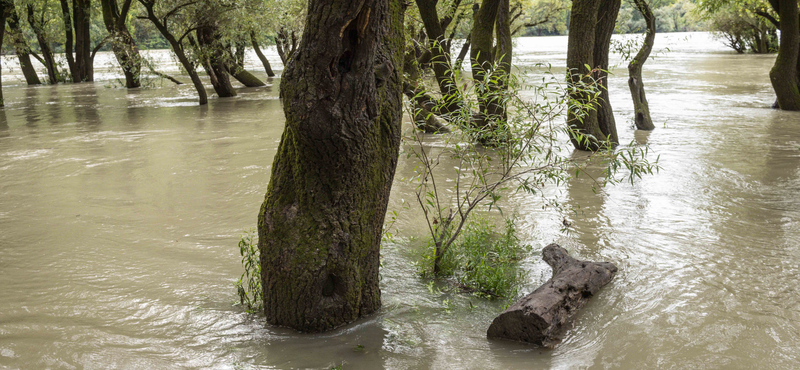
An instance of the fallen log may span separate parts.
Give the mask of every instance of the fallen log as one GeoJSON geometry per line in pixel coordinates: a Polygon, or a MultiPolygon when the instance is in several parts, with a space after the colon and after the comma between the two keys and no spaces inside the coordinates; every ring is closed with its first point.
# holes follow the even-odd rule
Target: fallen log
{"type": "Polygon", "coordinates": [[[533,292],[519,300],[494,319],[487,332],[487,337],[525,342],[545,346],[551,346],[559,342],[560,330],[570,317],[604,286],[612,280],[617,270],[616,266],[609,262],[592,262],[576,260],[570,256],[566,250],[556,244],[550,244],[542,250],[543,260],[553,268],[553,277],[533,292]]]}

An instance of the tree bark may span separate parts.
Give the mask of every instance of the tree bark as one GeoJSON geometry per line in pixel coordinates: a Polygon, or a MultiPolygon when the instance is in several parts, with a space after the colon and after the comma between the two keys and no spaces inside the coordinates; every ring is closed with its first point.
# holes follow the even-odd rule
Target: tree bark
{"type": "Polygon", "coordinates": [[[73,0],[73,13],[75,36],[75,64],[77,73],[73,75],[73,82],[89,82],[93,81],[93,63],[90,32],[91,26],[91,0],[73,0]]]}
{"type": "Polygon", "coordinates": [[[101,0],[104,23],[112,41],[112,49],[118,62],[122,68],[126,81],[126,88],[137,88],[141,86],[140,80],[141,70],[141,58],[135,41],[131,35],[125,23],[132,0],[124,0],[122,11],[118,8],[117,0],[101,0]]]}
{"type": "Polygon", "coordinates": [[[599,68],[597,76],[600,87],[600,100],[597,108],[598,112],[598,124],[601,130],[605,135],[611,145],[616,145],[619,141],[613,111],[610,100],[610,95],[608,89],[608,78],[610,41],[613,34],[617,18],[621,5],[621,0],[601,0],[597,18],[597,24],[594,48],[594,67],[599,68]]]}
{"type": "Polygon", "coordinates": [[[628,84],[630,89],[634,106],[634,120],[636,128],[642,130],[653,130],[655,127],[650,116],[649,105],[646,96],[642,76],[642,69],[653,48],[656,31],[656,27],[655,18],[649,6],[645,0],[633,0],[635,5],[644,18],[646,23],[647,28],[645,38],[642,47],[637,54],[631,61],[628,66],[629,76],[628,84]]]}
{"type": "Polygon", "coordinates": [[[442,101],[438,108],[442,115],[456,112],[461,105],[458,99],[455,77],[451,63],[450,52],[450,46],[445,37],[445,31],[447,23],[440,19],[437,9],[438,0],[415,0],[421,17],[423,22],[428,41],[428,46],[431,53],[430,62],[439,88],[442,95],[442,101]]]}
{"type": "Polygon", "coordinates": [[[182,43],[178,41],[156,15],[154,10],[155,0],[139,0],[147,12],[147,17],[154,25],[170,45],[183,67],[189,75],[198,93],[199,100],[199,104],[203,105],[207,104],[207,93],[197,73],[195,65],[188,58],[185,53],[182,43]]]}
{"type": "Polygon", "coordinates": [[[250,35],[251,41],[252,46],[254,50],[262,64],[266,72],[269,77],[274,77],[275,75],[270,65],[269,61],[263,53],[257,41],[256,36],[254,31],[251,31],[250,35]]]}
{"type": "Polygon", "coordinates": [[[246,71],[244,67],[244,45],[236,45],[235,51],[228,50],[230,58],[226,58],[226,68],[235,79],[247,87],[258,87],[265,86],[266,84],[250,72],[246,71]]]}
{"type": "Polygon", "coordinates": [[[215,91],[220,98],[237,96],[231,84],[229,76],[229,71],[225,62],[225,57],[222,45],[218,42],[219,38],[219,33],[215,25],[205,25],[196,30],[198,44],[204,61],[204,66],[209,76],[215,91]]]}
{"type": "Polygon", "coordinates": [[[613,263],[580,261],[569,256],[566,250],[555,244],[550,244],[542,250],[543,259],[553,268],[552,278],[533,292],[516,302],[494,319],[487,332],[487,337],[525,342],[548,347],[559,342],[560,330],[570,317],[588,302],[600,289],[611,281],[617,272],[617,268],[613,263]]]}
{"type": "MultiPolygon", "coordinates": [[[[5,33],[5,29],[7,13],[7,8],[5,0],[0,0],[0,46],[5,44],[3,44],[5,33]]],[[[0,63],[0,107],[4,107],[4,101],[2,87],[2,63],[0,63]]],[[[5,122],[1,123],[5,125],[5,122]]],[[[7,126],[4,127],[7,129],[7,126]]]]}
{"type": "Polygon", "coordinates": [[[43,60],[48,76],[48,82],[51,84],[56,84],[62,81],[62,79],[58,69],[44,29],[44,24],[36,19],[35,9],[32,3],[28,3],[26,8],[27,8],[28,21],[33,31],[37,38],[38,43],[40,47],[43,60]]]}
{"type": "Polygon", "coordinates": [[[74,83],[75,77],[78,73],[73,51],[73,26],[70,14],[71,13],[68,2],[67,0],[60,0],[62,11],[63,28],[65,33],[65,41],[64,45],[65,51],[65,55],[67,60],[71,78],[74,83]]]}
{"type": "Polygon", "coordinates": [[[575,148],[582,150],[597,151],[609,142],[612,146],[618,142],[615,126],[604,79],[607,74],[600,69],[607,69],[610,37],[620,4],[620,0],[574,0],[572,6],[568,42],[567,60],[568,80],[571,90],[570,97],[573,101],[573,108],[569,110],[567,122],[572,134],[570,138],[575,148]],[[596,85],[600,92],[598,97],[581,86],[591,86],[596,85]],[[593,69],[586,71],[586,65],[593,69]]]}
{"type": "Polygon", "coordinates": [[[9,30],[13,39],[12,40],[19,63],[27,84],[30,85],[39,85],[41,82],[32,64],[30,57],[30,49],[26,41],[22,30],[20,26],[20,20],[13,0],[3,0],[5,5],[9,30]]]}
{"type": "Polygon", "coordinates": [[[381,305],[378,273],[381,232],[397,160],[400,140],[402,105],[401,92],[403,37],[403,4],[401,0],[310,0],[303,40],[284,72],[280,89],[286,117],[286,126],[274,162],[269,187],[259,215],[259,241],[265,314],[269,324],[291,327],[301,331],[317,332],[334,328],[376,311],[381,305]]]}
{"type": "Polygon", "coordinates": [[[779,108],[785,110],[796,111],[800,110],[800,87],[798,78],[800,78],[800,37],[800,21],[798,17],[798,5],[796,0],[781,0],[777,9],[780,17],[780,45],[774,66],[770,72],[770,79],[776,94],[779,108]]]}

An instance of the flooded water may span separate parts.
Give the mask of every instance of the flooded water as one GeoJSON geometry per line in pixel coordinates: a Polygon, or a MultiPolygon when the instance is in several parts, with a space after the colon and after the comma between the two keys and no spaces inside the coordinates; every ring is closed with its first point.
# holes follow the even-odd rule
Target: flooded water
{"type": "MultiPolygon", "coordinates": [[[[263,319],[241,312],[232,284],[242,272],[236,245],[242,230],[254,227],[283,125],[276,78],[265,88],[241,89],[238,98],[212,99],[207,107],[198,107],[191,87],[164,83],[132,92],[115,86],[113,70],[99,72],[95,84],[25,87],[3,62],[6,108],[0,111],[0,368],[21,369],[195,368],[200,369],[320,369],[342,364],[346,369],[800,369],[800,207],[800,114],[768,109],[774,99],[767,75],[775,56],[737,55],[703,33],[659,36],[657,47],[670,47],[644,67],[655,132],[634,133],[624,67],[617,70],[610,87],[622,142],[647,143],[660,158],[661,172],[630,185],[624,183],[595,195],[588,179],[576,178],[555,191],[584,212],[572,218],[574,233],[561,234],[559,215],[542,210],[539,200],[520,194],[513,198],[521,238],[536,249],[557,241],[580,259],[614,261],[622,270],[576,318],[562,343],[551,349],[485,339],[485,330],[504,304],[436,290],[415,275],[413,241],[424,236],[417,210],[402,208],[401,200],[411,198],[414,185],[400,180],[413,174],[414,162],[401,158],[390,207],[398,212],[399,240],[382,246],[383,308],[378,313],[346,327],[317,336],[266,326],[263,319]]],[[[522,64],[551,63],[557,71],[565,65],[566,37],[518,39],[517,60],[522,64]]],[[[527,293],[548,279],[550,272],[536,251],[523,262],[530,273],[523,290],[527,293]]]]}

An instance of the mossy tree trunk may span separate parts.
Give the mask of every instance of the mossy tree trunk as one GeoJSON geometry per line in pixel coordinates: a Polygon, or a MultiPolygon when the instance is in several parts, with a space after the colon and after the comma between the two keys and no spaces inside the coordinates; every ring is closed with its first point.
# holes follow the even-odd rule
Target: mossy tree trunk
{"type": "Polygon", "coordinates": [[[112,49],[118,62],[122,68],[126,81],[126,88],[136,88],[141,86],[140,78],[141,72],[141,58],[135,41],[131,35],[125,23],[133,0],[124,0],[121,11],[116,0],[101,0],[104,23],[111,39],[112,49]]]}
{"type": "Polygon", "coordinates": [[[251,30],[250,37],[252,46],[255,52],[262,64],[266,72],[269,77],[274,77],[275,75],[272,69],[269,61],[263,53],[257,40],[255,32],[251,30]]]}
{"type": "Polygon", "coordinates": [[[37,39],[40,48],[42,60],[48,75],[48,82],[51,84],[56,84],[63,81],[57,67],[52,50],[50,47],[48,38],[45,32],[45,28],[44,9],[42,9],[41,18],[37,19],[35,9],[33,4],[29,3],[26,5],[28,22],[37,39]]]}
{"type": "Polygon", "coordinates": [[[16,8],[13,0],[2,0],[4,4],[10,33],[11,33],[13,45],[24,77],[28,85],[40,85],[41,82],[32,64],[30,56],[30,50],[21,28],[19,15],[16,8]]]}
{"type": "Polygon", "coordinates": [[[572,4],[568,41],[567,61],[568,81],[571,86],[576,86],[598,84],[600,91],[599,97],[587,92],[581,88],[574,89],[570,96],[576,104],[584,107],[578,115],[576,109],[570,109],[567,120],[568,125],[573,133],[570,138],[576,149],[594,151],[600,149],[607,142],[613,145],[618,142],[613,114],[608,99],[607,85],[605,80],[607,73],[601,71],[608,68],[608,56],[610,39],[620,4],[620,0],[575,0],[572,4]],[[587,65],[593,70],[586,70],[587,65]]]}
{"type": "Polygon", "coordinates": [[[770,2],[780,17],[780,45],[777,57],[774,65],[770,72],[770,78],[777,97],[778,107],[783,110],[800,111],[800,58],[800,19],[798,19],[798,4],[796,0],[775,0],[770,2]]]}
{"type": "Polygon", "coordinates": [[[198,94],[199,98],[199,104],[204,105],[208,103],[207,93],[196,71],[196,66],[187,56],[182,43],[169,30],[166,24],[155,14],[155,0],[139,0],[139,3],[143,5],[147,13],[146,17],[153,23],[156,28],[167,41],[184,69],[189,75],[198,94]]]}
{"type": "Polygon", "coordinates": [[[403,35],[403,2],[399,0],[310,0],[303,40],[284,72],[281,89],[286,125],[274,162],[269,187],[259,215],[258,227],[265,315],[270,324],[285,326],[308,332],[323,331],[345,324],[377,310],[381,304],[378,276],[381,232],[399,151],[402,107],[401,91],[403,35]]]}
{"type": "Polygon", "coordinates": [[[650,116],[649,105],[646,96],[642,76],[642,69],[653,48],[656,31],[655,17],[646,1],[644,0],[633,0],[635,5],[644,18],[646,23],[647,28],[645,38],[642,47],[628,65],[629,75],[628,83],[631,93],[634,105],[634,120],[636,128],[642,130],[653,130],[655,127],[650,116]]]}

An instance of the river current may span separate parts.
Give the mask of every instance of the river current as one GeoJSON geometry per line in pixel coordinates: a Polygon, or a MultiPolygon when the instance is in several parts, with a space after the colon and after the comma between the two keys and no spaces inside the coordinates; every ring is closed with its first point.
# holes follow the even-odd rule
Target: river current
{"type": "MultiPolygon", "coordinates": [[[[150,87],[131,91],[119,87],[110,54],[98,54],[96,83],[25,87],[13,59],[3,58],[5,108],[0,111],[0,369],[326,369],[336,365],[356,369],[800,369],[800,114],[769,109],[774,99],[768,76],[775,55],[737,55],[706,33],[658,35],[656,49],[670,48],[645,64],[644,77],[656,130],[650,133],[634,132],[625,67],[616,68],[609,84],[622,143],[648,144],[661,167],[659,173],[593,193],[591,180],[580,177],[550,191],[582,211],[572,216],[573,232],[561,233],[561,216],[541,208],[541,200],[520,193],[512,196],[520,237],[535,248],[522,263],[529,273],[522,292],[528,293],[551,276],[538,251],[556,241],[579,259],[613,261],[621,272],[575,318],[561,343],[551,349],[485,339],[486,328],[504,305],[439,289],[416,276],[414,247],[425,234],[419,211],[402,204],[413,197],[413,158],[401,158],[389,208],[398,212],[396,240],[382,245],[382,309],[376,314],[326,334],[308,335],[266,325],[262,317],[247,314],[238,306],[233,283],[242,272],[237,244],[243,230],[254,227],[284,123],[276,78],[263,88],[240,88],[238,98],[211,99],[208,106],[198,107],[191,86],[155,81],[150,87]]],[[[542,63],[564,70],[566,37],[518,38],[515,59],[522,67],[542,63]]],[[[149,52],[163,70],[177,75],[179,70],[166,52],[149,52]]],[[[249,69],[266,79],[255,58],[248,58],[249,69]]],[[[439,137],[425,138],[434,146],[439,137]]]]}

